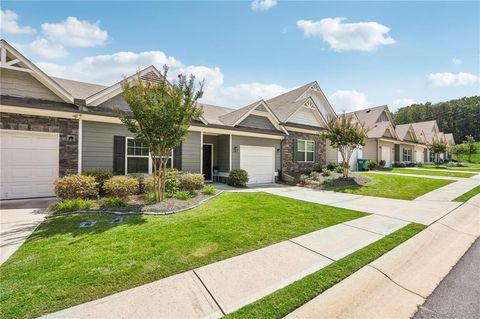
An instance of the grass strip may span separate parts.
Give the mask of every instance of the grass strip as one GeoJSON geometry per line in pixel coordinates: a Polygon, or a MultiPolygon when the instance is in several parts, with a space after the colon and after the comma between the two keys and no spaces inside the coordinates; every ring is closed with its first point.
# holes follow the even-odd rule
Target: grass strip
{"type": "Polygon", "coordinates": [[[390,171],[394,173],[411,174],[430,176],[444,176],[449,177],[468,178],[473,176],[477,174],[472,173],[468,173],[455,171],[438,171],[423,169],[419,169],[399,168],[395,168],[390,171]]]}
{"type": "Polygon", "coordinates": [[[480,193],[480,185],[463,194],[453,200],[453,201],[460,202],[465,202],[467,201],[476,195],[480,193]]]}
{"type": "Polygon", "coordinates": [[[339,260],[320,270],[273,293],[226,316],[225,318],[282,318],[296,309],[314,298],[329,288],[338,283],[360,269],[423,230],[426,226],[418,224],[412,223],[357,251],[339,260]]]}

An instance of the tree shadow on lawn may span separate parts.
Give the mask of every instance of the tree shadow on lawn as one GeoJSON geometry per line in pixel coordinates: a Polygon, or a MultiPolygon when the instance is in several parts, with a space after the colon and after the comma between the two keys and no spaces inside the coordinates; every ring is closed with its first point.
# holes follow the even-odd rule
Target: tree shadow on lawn
{"type": "Polygon", "coordinates": [[[371,183],[372,181],[373,180],[367,178],[353,177],[341,177],[341,178],[330,180],[326,180],[323,186],[323,189],[329,191],[339,191],[347,189],[350,189],[355,190],[360,189],[364,186],[371,183]]]}
{"type": "Polygon", "coordinates": [[[57,216],[46,219],[29,238],[30,240],[41,239],[54,236],[68,234],[73,237],[88,235],[97,235],[118,227],[134,227],[139,226],[147,222],[144,215],[122,215],[123,222],[118,223],[114,223],[113,220],[120,216],[112,214],[92,213],[79,213],[81,214],[63,215],[57,216]],[[96,221],[95,225],[89,227],[81,228],[80,224],[88,221],[96,221]]]}

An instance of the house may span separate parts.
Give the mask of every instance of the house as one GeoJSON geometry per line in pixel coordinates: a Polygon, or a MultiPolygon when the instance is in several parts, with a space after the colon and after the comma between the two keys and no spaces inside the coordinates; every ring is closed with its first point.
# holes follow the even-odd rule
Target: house
{"type": "MultiPolygon", "coordinates": [[[[118,118],[114,108],[129,112],[128,106],[122,97],[122,87],[120,82],[105,86],[49,76],[4,40],[0,40],[1,93],[0,102],[1,199],[53,196],[53,181],[59,176],[94,169],[107,169],[118,175],[134,173],[152,173],[152,165],[148,149],[136,140],[118,118]]],[[[316,81],[310,83],[268,100],[260,100],[238,109],[200,103],[204,113],[200,119],[190,125],[188,138],[173,151],[168,165],[179,170],[201,173],[208,180],[218,179],[225,182],[231,169],[239,167],[248,171],[251,183],[270,183],[281,177],[290,180],[304,172],[310,171],[326,160],[325,142],[320,138],[319,132],[323,130],[328,119],[337,116],[316,81]]],[[[138,72],[141,79],[158,82],[161,75],[154,66],[150,66],[138,72]]]]}
{"type": "MultiPolygon", "coordinates": [[[[416,134],[423,134],[426,145],[430,144],[434,141],[440,141],[447,144],[447,151],[444,153],[438,155],[441,160],[451,160],[451,151],[448,149],[455,145],[453,134],[449,133],[444,133],[440,131],[437,123],[434,119],[430,121],[427,121],[412,123],[411,124],[416,134]]],[[[433,155],[427,147],[425,158],[425,161],[432,162],[436,161],[434,153],[433,155]]]]}

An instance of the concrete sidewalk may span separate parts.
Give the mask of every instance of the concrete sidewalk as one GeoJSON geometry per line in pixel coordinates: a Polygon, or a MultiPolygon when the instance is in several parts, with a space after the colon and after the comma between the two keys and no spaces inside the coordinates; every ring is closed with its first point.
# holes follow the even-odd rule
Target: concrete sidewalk
{"type": "Polygon", "coordinates": [[[446,176],[426,175],[422,175],[421,173],[417,174],[401,173],[385,171],[368,171],[368,173],[376,174],[389,175],[393,175],[411,177],[429,178],[434,179],[454,180],[458,180],[467,179],[467,178],[458,177],[446,176]]]}
{"type": "MultiPolygon", "coordinates": [[[[358,271],[290,314],[285,318],[411,318],[420,306],[468,249],[480,234],[480,211],[477,206],[467,202],[430,226],[425,230],[358,271]]],[[[477,194],[476,202],[480,198],[477,194]]]]}
{"type": "Polygon", "coordinates": [[[264,189],[263,191],[295,199],[343,208],[361,211],[381,216],[389,217],[405,221],[419,223],[429,225],[442,217],[460,205],[462,203],[454,202],[422,201],[414,201],[384,198],[349,194],[326,191],[320,191],[302,187],[291,187],[289,188],[278,188],[264,189]]]}
{"type": "Polygon", "coordinates": [[[474,188],[480,185],[480,175],[477,175],[470,178],[466,179],[459,180],[455,182],[442,187],[416,198],[414,201],[433,201],[446,202],[451,201],[474,188]]]}
{"type": "Polygon", "coordinates": [[[323,229],[238,256],[224,260],[142,286],[125,291],[48,315],[43,318],[138,318],[142,317],[169,318],[217,318],[224,314],[232,312],[302,278],[359,249],[408,224],[408,222],[381,216],[367,216],[355,220],[323,229]]]}
{"type": "Polygon", "coordinates": [[[451,169],[442,169],[428,168],[413,167],[407,169],[416,170],[427,170],[432,171],[449,172],[467,173],[474,174],[480,174],[480,172],[476,171],[459,170],[451,169]]]}
{"type": "Polygon", "coordinates": [[[39,212],[39,210],[46,207],[51,203],[52,199],[37,199],[33,200],[20,200],[4,201],[0,203],[0,265],[4,263],[23,243],[43,220],[45,215],[39,212]]]}

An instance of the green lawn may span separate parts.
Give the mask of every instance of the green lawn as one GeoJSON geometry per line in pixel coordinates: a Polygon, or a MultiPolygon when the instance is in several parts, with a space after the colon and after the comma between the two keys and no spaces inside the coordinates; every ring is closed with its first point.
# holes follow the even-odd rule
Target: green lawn
{"type": "Polygon", "coordinates": [[[0,307],[3,318],[32,318],[140,285],[197,267],[237,255],[329,226],[368,215],[360,212],[300,201],[263,193],[224,193],[199,207],[186,212],[167,216],[126,216],[123,224],[111,224],[113,216],[96,214],[59,216],[45,220],[22,247],[1,267],[0,296],[0,307]],[[93,228],[79,229],[79,223],[92,218],[98,222],[93,228]]]}
{"type": "Polygon", "coordinates": [[[374,173],[361,173],[373,180],[369,183],[363,186],[347,187],[339,187],[331,189],[331,190],[339,192],[362,195],[381,197],[400,199],[412,200],[422,195],[451,183],[455,181],[450,180],[403,176],[374,173]]]}
{"type": "MultiPolygon", "coordinates": [[[[476,142],[476,153],[471,155],[473,156],[471,158],[471,163],[475,163],[480,164],[480,142],[476,142]]],[[[461,154],[463,155],[455,155],[455,159],[458,159],[459,161],[466,162],[468,161],[468,157],[469,156],[461,154]]]]}
{"type": "Polygon", "coordinates": [[[393,233],[333,263],[328,266],[293,283],[253,303],[248,305],[225,317],[230,319],[251,318],[258,318],[267,319],[282,318],[304,304],[366,265],[402,243],[424,229],[427,226],[416,224],[410,224],[393,233]]]}
{"type": "Polygon", "coordinates": [[[390,172],[396,173],[409,174],[425,175],[436,176],[458,177],[463,178],[468,178],[473,176],[477,174],[471,173],[457,172],[453,171],[449,172],[442,171],[438,171],[423,169],[419,169],[399,168],[393,168],[390,172]]]}
{"type": "Polygon", "coordinates": [[[461,202],[465,202],[467,201],[478,194],[480,194],[480,186],[477,186],[469,191],[454,199],[453,201],[461,202]]]}
{"type": "Polygon", "coordinates": [[[480,172],[480,166],[479,164],[475,164],[469,163],[465,165],[469,165],[466,167],[450,167],[442,165],[438,166],[431,164],[424,165],[424,167],[422,168],[435,169],[449,170],[460,171],[465,171],[480,172]]]}

